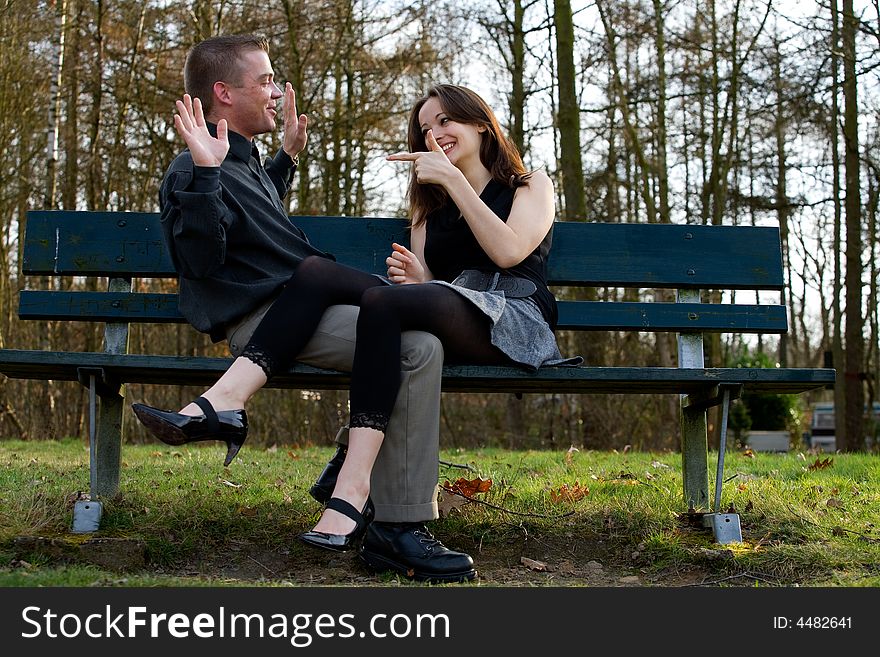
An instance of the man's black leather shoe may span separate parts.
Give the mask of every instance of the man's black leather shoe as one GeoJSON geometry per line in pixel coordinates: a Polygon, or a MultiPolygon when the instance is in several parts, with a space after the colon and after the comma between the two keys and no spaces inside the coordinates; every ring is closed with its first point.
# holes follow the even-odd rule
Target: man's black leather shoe
{"type": "Polygon", "coordinates": [[[372,569],[382,571],[392,570],[408,578],[420,581],[439,582],[460,582],[473,579],[476,575],[472,558],[467,554],[450,550],[434,537],[422,523],[393,523],[373,522],[368,528],[360,552],[360,558],[372,569]]]}
{"type": "Polygon", "coordinates": [[[326,504],[331,497],[336,485],[339,473],[341,469],[347,453],[347,445],[338,443],[336,452],[330,460],[325,466],[321,474],[309,490],[309,494],[317,501],[322,504],[326,504]]]}

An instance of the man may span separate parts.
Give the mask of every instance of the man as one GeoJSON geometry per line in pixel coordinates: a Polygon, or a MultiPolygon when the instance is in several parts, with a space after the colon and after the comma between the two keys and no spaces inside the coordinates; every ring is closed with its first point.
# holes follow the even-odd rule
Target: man
{"type": "MultiPolygon", "coordinates": [[[[238,356],[262,318],[299,263],[308,255],[323,255],[289,219],[281,199],[288,193],[300,153],[306,145],[308,117],[296,113],[294,90],[288,82],[283,93],[275,82],[266,39],[251,34],[212,37],[194,46],[188,54],[184,72],[185,96],[178,102],[175,128],[189,148],[172,161],[160,188],[160,201],[165,239],[180,277],[180,310],[190,323],[216,341],[226,338],[231,352],[238,356]],[[274,131],[279,101],[283,99],[283,147],[263,164],[253,140],[257,135],[274,131]]],[[[440,382],[443,348],[434,336],[420,332],[406,332],[402,346],[403,382],[372,477],[371,496],[375,504],[375,521],[370,525],[361,549],[363,560],[420,580],[451,582],[475,577],[471,556],[445,548],[424,526],[424,521],[437,518],[436,487],[438,478],[440,382]]],[[[353,306],[332,306],[297,360],[320,367],[350,371],[353,359],[358,309],[353,306]]],[[[344,428],[337,438],[340,447],[309,492],[319,501],[328,501],[346,453],[344,428]]]]}

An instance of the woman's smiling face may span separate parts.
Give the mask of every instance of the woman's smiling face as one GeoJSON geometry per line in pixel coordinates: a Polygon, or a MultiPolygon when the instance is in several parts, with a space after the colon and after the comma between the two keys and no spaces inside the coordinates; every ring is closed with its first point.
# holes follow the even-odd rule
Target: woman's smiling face
{"type": "Polygon", "coordinates": [[[481,135],[485,128],[470,124],[461,123],[454,121],[448,117],[438,98],[430,97],[419,110],[418,117],[423,138],[430,128],[434,137],[452,163],[459,168],[466,162],[472,158],[479,158],[481,135]]]}

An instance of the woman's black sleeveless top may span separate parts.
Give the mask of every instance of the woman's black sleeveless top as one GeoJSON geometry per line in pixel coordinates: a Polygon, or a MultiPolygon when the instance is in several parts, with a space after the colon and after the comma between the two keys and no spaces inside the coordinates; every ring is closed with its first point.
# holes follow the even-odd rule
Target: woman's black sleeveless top
{"type": "MultiPolygon", "coordinates": [[[[536,302],[551,329],[555,328],[557,321],[556,299],[547,287],[546,278],[546,259],[551,247],[553,230],[552,226],[538,247],[520,263],[506,270],[500,269],[482,249],[456,205],[450,199],[446,205],[429,214],[426,223],[426,240],[424,253],[427,267],[437,279],[452,282],[463,270],[474,269],[486,272],[500,272],[534,281],[537,289],[531,298],[536,302]]],[[[512,206],[515,189],[491,179],[479,197],[500,218],[506,222],[512,206]]]]}

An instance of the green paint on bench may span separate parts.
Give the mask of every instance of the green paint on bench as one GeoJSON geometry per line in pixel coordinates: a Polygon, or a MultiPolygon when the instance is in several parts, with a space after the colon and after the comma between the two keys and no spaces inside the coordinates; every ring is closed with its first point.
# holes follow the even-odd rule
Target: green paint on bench
{"type": "MultiPolygon", "coordinates": [[[[443,372],[443,390],[468,392],[630,394],[680,394],[684,502],[697,509],[708,507],[707,408],[722,402],[721,390],[798,393],[834,384],[834,370],[809,368],[741,369],[703,368],[702,333],[710,332],[785,334],[788,327],[785,306],[772,303],[702,303],[700,290],[748,290],[749,302],[757,292],[783,290],[784,276],[778,229],[765,227],[622,224],[558,222],[555,226],[553,251],[548,262],[548,279],[560,297],[560,330],[678,332],[680,367],[577,367],[543,368],[534,374],[514,367],[446,366],[443,372]],[[638,288],[637,299],[646,287],[676,290],[676,302],[567,300],[574,287],[638,288]]],[[[109,277],[107,292],[71,290],[22,290],[18,310],[20,319],[106,322],[106,353],[88,353],[0,349],[0,372],[10,377],[88,382],[88,375],[95,375],[97,393],[103,396],[98,433],[98,495],[114,495],[118,488],[122,403],[125,383],[211,385],[232,359],[125,353],[129,322],[182,322],[174,292],[133,292],[132,279],[177,279],[163,241],[158,213],[36,211],[28,213],[24,245],[23,273],[27,276],[61,275],[109,277]]],[[[406,222],[400,218],[292,217],[318,247],[333,253],[341,263],[384,275],[385,261],[393,241],[408,244],[406,222]]],[[[350,375],[297,364],[271,381],[273,387],[305,389],[347,389],[350,375]]]]}

